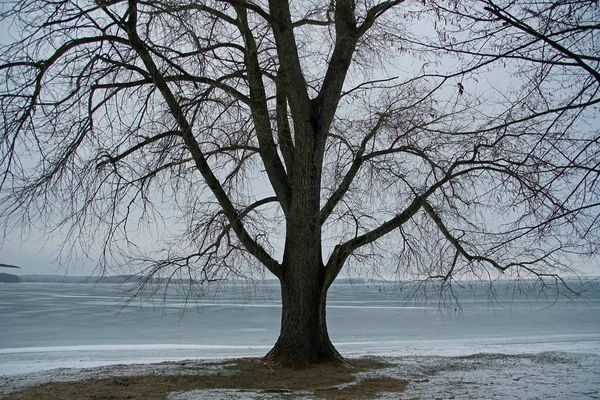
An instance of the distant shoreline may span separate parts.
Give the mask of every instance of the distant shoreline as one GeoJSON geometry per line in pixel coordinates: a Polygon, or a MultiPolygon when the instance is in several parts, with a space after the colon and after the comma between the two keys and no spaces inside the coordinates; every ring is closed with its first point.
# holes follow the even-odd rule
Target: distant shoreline
{"type": "MultiPolygon", "coordinates": [[[[108,284],[140,283],[145,280],[147,284],[156,284],[167,283],[168,280],[170,284],[195,284],[200,282],[187,279],[149,278],[137,274],[125,275],[97,276],[89,275],[45,274],[25,274],[19,275],[0,272],[0,283],[57,283],[108,284]]],[[[419,282],[424,282],[417,279],[410,281],[377,279],[354,277],[337,278],[333,283],[335,285],[392,285],[409,284],[419,282]]],[[[279,285],[278,279],[258,279],[234,279],[223,281],[217,284],[235,284],[260,283],[270,285],[279,285]]],[[[565,282],[572,281],[600,281],[600,276],[566,276],[562,278],[565,282]]],[[[464,282],[475,283],[486,283],[490,280],[464,280],[464,282]]],[[[492,280],[497,283],[505,282],[509,283],[514,280],[509,279],[492,280]]],[[[525,280],[536,281],[535,277],[525,280]]],[[[438,281],[430,281],[435,284],[438,281]]]]}
{"type": "MultiPolygon", "coordinates": [[[[79,283],[102,284],[140,283],[147,278],[140,275],[124,275],[102,276],[54,275],[32,274],[16,275],[14,274],[0,273],[0,282],[7,283],[79,283]]],[[[353,284],[357,285],[368,284],[379,285],[390,284],[395,284],[400,283],[395,281],[389,281],[378,279],[352,278],[339,278],[334,281],[334,284],[353,284]]],[[[146,282],[153,284],[162,283],[166,283],[169,278],[151,278],[146,282]]],[[[170,284],[184,284],[197,283],[194,281],[179,279],[171,279],[170,284]]],[[[280,282],[276,279],[266,279],[264,280],[257,280],[257,282],[268,284],[277,284],[280,282]]],[[[226,283],[245,283],[251,281],[230,280],[226,283]]]]}

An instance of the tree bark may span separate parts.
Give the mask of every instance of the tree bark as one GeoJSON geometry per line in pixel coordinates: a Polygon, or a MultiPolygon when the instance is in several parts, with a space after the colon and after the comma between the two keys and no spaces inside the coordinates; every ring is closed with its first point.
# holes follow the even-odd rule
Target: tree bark
{"type": "Polygon", "coordinates": [[[342,357],[332,344],[328,333],[326,319],[326,305],[327,289],[323,287],[323,276],[315,276],[311,278],[287,275],[281,282],[282,306],[282,314],[280,335],[272,350],[264,358],[284,366],[304,366],[310,364],[329,361],[343,361],[342,357]]]}
{"type": "Polygon", "coordinates": [[[326,301],[328,285],[326,281],[326,270],[323,264],[321,245],[320,200],[321,168],[323,145],[314,132],[319,132],[315,129],[297,139],[292,185],[292,201],[286,221],[286,240],[282,265],[282,273],[280,277],[282,301],[282,314],[280,335],[273,349],[265,357],[282,365],[296,366],[325,361],[342,359],[332,344],[328,335],[326,319],[326,301]]]}

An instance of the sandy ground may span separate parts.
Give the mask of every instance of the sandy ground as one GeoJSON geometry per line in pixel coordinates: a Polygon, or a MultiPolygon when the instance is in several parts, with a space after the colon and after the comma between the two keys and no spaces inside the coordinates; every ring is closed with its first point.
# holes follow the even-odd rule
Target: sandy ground
{"type": "MultiPolygon", "coordinates": [[[[591,399],[600,399],[600,355],[592,354],[555,352],[513,355],[484,353],[459,357],[418,356],[396,357],[377,357],[390,364],[389,368],[360,374],[359,378],[386,376],[408,380],[408,386],[403,395],[382,393],[378,399],[591,399]]],[[[190,361],[148,364],[117,365],[83,369],[60,369],[0,377],[0,396],[30,386],[53,381],[75,381],[111,377],[168,374],[197,374],[200,367],[206,374],[217,373],[221,367],[210,362],[190,361]]],[[[218,399],[238,399],[242,400],[261,399],[271,400],[289,398],[290,393],[267,393],[260,391],[234,390],[205,390],[185,392],[171,392],[170,400],[188,400],[205,398],[218,399]]],[[[311,399],[306,392],[294,392],[297,399],[311,399]]]]}

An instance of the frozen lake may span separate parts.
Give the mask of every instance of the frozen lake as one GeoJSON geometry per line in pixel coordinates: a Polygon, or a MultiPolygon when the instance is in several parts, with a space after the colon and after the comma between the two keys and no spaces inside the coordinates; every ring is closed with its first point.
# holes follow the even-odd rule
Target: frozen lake
{"type": "MultiPolygon", "coordinates": [[[[278,334],[280,311],[279,293],[277,286],[243,287],[221,287],[218,294],[213,290],[203,296],[189,299],[183,315],[184,294],[170,293],[166,299],[160,298],[123,305],[128,296],[126,285],[58,284],[0,284],[0,377],[64,367],[78,367],[190,359],[209,359],[264,355],[274,343],[278,334]]],[[[529,354],[544,352],[595,355],[600,354],[600,282],[574,287],[583,291],[580,297],[569,299],[559,296],[537,296],[535,287],[528,297],[508,286],[498,285],[496,294],[490,299],[486,284],[474,284],[473,288],[457,290],[461,306],[442,307],[435,291],[412,298],[412,287],[401,288],[378,285],[334,285],[329,292],[328,319],[331,338],[343,355],[369,354],[402,357],[463,356],[482,353],[529,354]]]]}

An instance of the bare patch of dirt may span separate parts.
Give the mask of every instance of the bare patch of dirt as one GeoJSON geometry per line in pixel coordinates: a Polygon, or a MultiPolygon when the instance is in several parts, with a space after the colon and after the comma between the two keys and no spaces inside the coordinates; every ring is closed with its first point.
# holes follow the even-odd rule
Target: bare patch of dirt
{"type": "Polygon", "coordinates": [[[6,399],[38,400],[53,399],[92,400],[143,399],[159,400],[166,399],[169,393],[202,389],[245,389],[262,390],[266,393],[288,393],[301,390],[311,392],[316,398],[331,399],[369,399],[382,392],[403,392],[407,382],[387,377],[357,379],[355,374],[387,367],[383,362],[365,358],[361,359],[349,360],[350,366],[344,366],[334,363],[327,363],[312,365],[305,368],[283,368],[259,359],[240,359],[221,363],[222,372],[205,374],[200,366],[195,375],[151,375],[127,377],[118,377],[72,382],[53,382],[30,388],[8,395],[6,399]]]}

